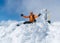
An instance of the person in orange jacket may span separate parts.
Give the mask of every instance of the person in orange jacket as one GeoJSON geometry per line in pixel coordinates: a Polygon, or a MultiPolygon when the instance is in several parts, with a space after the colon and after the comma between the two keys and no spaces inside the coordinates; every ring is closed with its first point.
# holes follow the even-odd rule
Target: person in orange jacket
{"type": "Polygon", "coordinates": [[[29,24],[35,22],[36,22],[36,18],[37,18],[42,14],[36,15],[34,15],[33,12],[32,13],[31,11],[29,16],[24,16],[22,13],[21,16],[25,18],[29,18],[29,21],[26,21],[22,24],[29,24]]]}

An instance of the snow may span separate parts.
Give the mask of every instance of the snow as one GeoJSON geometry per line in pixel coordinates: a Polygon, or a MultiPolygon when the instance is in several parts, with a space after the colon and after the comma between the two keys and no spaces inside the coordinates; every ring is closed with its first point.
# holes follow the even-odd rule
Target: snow
{"type": "MultiPolygon", "coordinates": [[[[5,22],[1,22],[0,27],[0,43],[60,43],[60,24],[56,22],[55,22],[51,24],[45,23],[47,24],[39,23],[39,22],[31,24],[24,24],[26,25],[22,24],[20,26],[16,26],[16,24],[19,22],[15,21],[3,21],[5,22]],[[57,25],[56,26],[56,24],[57,24],[57,25]]],[[[21,22],[20,22],[18,23],[23,23],[21,22]]]]}
{"type": "Polygon", "coordinates": [[[8,20],[10,21],[1,21],[0,24],[0,43],[60,43],[60,22],[56,22],[49,24],[48,23],[44,21],[45,22],[41,22],[37,21],[38,22],[31,24],[33,23],[29,24],[24,24],[26,25],[22,24],[24,21],[12,21],[8,20]],[[16,26],[19,22],[20,26],[16,26]]]}
{"type": "Polygon", "coordinates": [[[16,26],[16,24],[19,23],[15,21],[15,22],[11,21],[10,22],[8,21],[8,22],[6,22],[4,21],[4,23],[1,23],[1,25],[0,25],[0,41],[1,43],[28,43],[29,42],[29,43],[36,43],[44,39],[47,36],[45,36],[47,34],[47,28],[44,28],[44,27],[47,27],[41,23],[26,24],[24,25],[24,24],[22,24],[18,27],[18,26],[16,26]],[[40,24],[40,25],[39,24],[40,24]],[[42,25],[41,24],[42,24],[42,25]],[[44,28],[44,29],[43,28],[44,28]]]}
{"type": "Polygon", "coordinates": [[[27,24],[23,24],[24,21],[10,21],[12,20],[5,21],[1,21],[0,24],[0,43],[60,43],[60,22],[54,22],[50,24],[46,22],[45,18],[44,20],[45,14],[43,12],[42,14],[39,18],[35,19],[38,21],[35,23],[27,24]],[[20,26],[15,26],[18,24],[20,24],[20,26]]]}
{"type": "Polygon", "coordinates": [[[49,30],[50,30],[47,40],[49,41],[46,43],[50,42],[48,43],[60,43],[60,24],[57,23],[59,22],[53,22],[55,23],[51,23],[53,24],[49,26],[49,30]]]}

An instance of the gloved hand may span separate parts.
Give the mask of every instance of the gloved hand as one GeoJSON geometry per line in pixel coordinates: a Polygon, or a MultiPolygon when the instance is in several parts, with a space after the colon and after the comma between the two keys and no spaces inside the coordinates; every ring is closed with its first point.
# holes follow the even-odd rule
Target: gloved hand
{"type": "Polygon", "coordinates": [[[46,21],[50,24],[51,24],[51,21],[50,20],[46,21]]]}
{"type": "Polygon", "coordinates": [[[22,13],[21,16],[24,16],[22,13]]]}
{"type": "Polygon", "coordinates": [[[40,12],[38,16],[42,15],[41,14],[40,12]]]}

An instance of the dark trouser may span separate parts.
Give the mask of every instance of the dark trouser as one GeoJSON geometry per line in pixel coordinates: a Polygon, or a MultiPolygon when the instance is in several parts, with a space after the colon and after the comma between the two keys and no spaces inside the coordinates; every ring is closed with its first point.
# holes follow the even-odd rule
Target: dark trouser
{"type": "Polygon", "coordinates": [[[22,24],[29,24],[34,22],[26,21],[22,24]]]}
{"type": "MultiPolygon", "coordinates": [[[[34,22],[26,21],[22,24],[29,24],[34,22]]],[[[20,26],[20,24],[17,24],[17,26],[20,26]]]]}

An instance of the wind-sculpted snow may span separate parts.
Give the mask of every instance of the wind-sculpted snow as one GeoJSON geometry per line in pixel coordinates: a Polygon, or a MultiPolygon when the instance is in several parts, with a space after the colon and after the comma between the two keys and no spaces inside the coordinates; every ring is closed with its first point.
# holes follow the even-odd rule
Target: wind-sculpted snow
{"type": "Polygon", "coordinates": [[[46,24],[38,22],[37,23],[29,24],[22,24],[22,22],[12,21],[2,21],[0,24],[0,43],[59,43],[60,41],[60,34],[59,36],[60,32],[60,28],[58,24],[57,26],[56,23],[50,24],[52,25],[45,23],[46,24]],[[20,26],[16,26],[16,24],[18,24],[19,22],[20,26]]]}
{"type": "Polygon", "coordinates": [[[53,24],[49,26],[49,30],[50,30],[48,37],[46,39],[48,40],[45,42],[50,43],[60,43],[60,22],[53,22],[55,23],[51,23],[53,24]]]}

